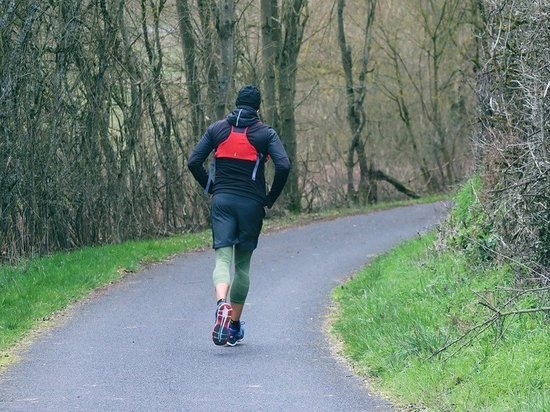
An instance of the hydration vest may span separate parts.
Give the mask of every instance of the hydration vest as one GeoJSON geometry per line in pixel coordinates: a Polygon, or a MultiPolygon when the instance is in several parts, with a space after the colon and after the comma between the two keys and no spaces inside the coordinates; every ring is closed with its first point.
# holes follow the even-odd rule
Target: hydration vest
{"type": "Polygon", "coordinates": [[[215,173],[215,160],[221,158],[226,158],[251,161],[256,163],[255,164],[251,178],[255,182],[257,172],[260,162],[263,157],[250,142],[247,136],[248,126],[241,132],[235,130],[234,126],[231,126],[231,130],[228,137],[215,149],[213,158],[210,164],[207,184],[203,193],[208,194],[210,185],[212,183],[215,173]]]}
{"type": "Polygon", "coordinates": [[[234,126],[231,126],[231,130],[229,136],[215,149],[214,158],[231,158],[256,162],[259,156],[254,146],[249,141],[247,135],[248,127],[246,127],[242,133],[235,130],[234,126]]]}

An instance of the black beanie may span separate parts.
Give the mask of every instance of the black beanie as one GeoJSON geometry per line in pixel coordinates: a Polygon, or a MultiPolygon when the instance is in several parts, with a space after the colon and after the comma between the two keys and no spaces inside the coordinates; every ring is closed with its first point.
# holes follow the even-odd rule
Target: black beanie
{"type": "Polygon", "coordinates": [[[242,87],[238,93],[236,100],[236,106],[249,106],[255,110],[259,110],[261,101],[261,94],[258,88],[252,85],[247,85],[242,87]]]}

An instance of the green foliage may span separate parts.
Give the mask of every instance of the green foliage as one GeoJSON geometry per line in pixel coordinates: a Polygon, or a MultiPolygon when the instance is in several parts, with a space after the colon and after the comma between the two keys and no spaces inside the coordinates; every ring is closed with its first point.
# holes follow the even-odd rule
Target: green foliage
{"type": "Polygon", "coordinates": [[[464,250],[473,260],[486,261],[491,260],[494,256],[495,247],[497,242],[497,236],[492,229],[488,215],[484,209],[479,197],[482,192],[482,186],[480,176],[474,176],[458,191],[455,197],[455,205],[446,224],[443,229],[444,230],[445,242],[449,248],[464,250]]]}
{"type": "MultiPolygon", "coordinates": [[[[550,354],[548,347],[550,332],[547,321],[542,313],[507,318],[495,324],[471,341],[469,335],[437,356],[431,357],[433,353],[486,319],[491,313],[478,304],[473,291],[493,291],[496,287],[513,286],[515,281],[514,274],[505,267],[479,269],[472,272],[468,257],[465,253],[448,251],[442,253],[426,252],[434,242],[435,235],[431,234],[402,245],[387,255],[380,257],[346,284],[337,288],[333,295],[341,309],[333,330],[343,339],[345,353],[367,374],[374,378],[375,385],[395,398],[397,402],[431,410],[452,411],[490,410],[499,411],[549,411],[550,367],[550,354]]],[[[517,307],[530,306],[532,302],[530,297],[518,300],[517,307]]],[[[496,294],[486,292],[488,299],[499,299],[496,294]]],[[[467,208],[456,212],[466,218],[467,208]]]]}

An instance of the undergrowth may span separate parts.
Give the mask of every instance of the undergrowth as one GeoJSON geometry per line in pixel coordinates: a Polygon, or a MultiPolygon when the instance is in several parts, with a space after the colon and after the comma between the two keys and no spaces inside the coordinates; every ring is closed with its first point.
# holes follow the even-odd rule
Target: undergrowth
{"type": "Polygon", "coordinates": [[[433,232],[406,243],[376,260],[348,282],[334,290],[334,298],[340,310],[333,329],[343,341],[345,355],[350,357],[359,370],[368,375],[381,392],[389,395],[397,405],[415,409],[446,411],[550,411],[550,331],[547,312],[538,310],[544,290],[535,287],[529,293],[517,288],[517,278],[514,266],[495,261],[489,251],[493,235],[478,204],[475,189],[477,184],[474,179],[457,195],[450,219],[452,224],[443,240],[441,233],[433,232]],[[469,239],[479,239],[473,245],[469,239]]]}
{"type": "Polygon", "coordinates": [[[204,233],[177,236],[154,240],[125,242],[121,244],[86,248],[70,252],[60,252],[49,256],[21,261],[17,264],[0,266],[0,353],[18,341],[32,329],[51,317],[53,313],[64,308],[69,304],[86,296],[90,291],[122,278],[126,273],[132,272],[146,264],[161,261],[174,254],[184,252],[207,244],[210,233],[204,233]]]}

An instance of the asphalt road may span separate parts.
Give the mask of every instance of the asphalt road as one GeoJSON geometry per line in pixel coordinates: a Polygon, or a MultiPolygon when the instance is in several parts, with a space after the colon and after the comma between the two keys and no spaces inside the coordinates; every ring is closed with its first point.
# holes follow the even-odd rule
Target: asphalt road
{"type": "Polygon", "coordinates": [[[210,251],[189,253],[131,276],[96,296],[75,306],[65,322],[43,334],[22,354],[20,362],[10,367],[0,378],[0,411],[205,411],[228,410],[259,411],[368,411],[391,410],[390,403],[368,393],[364,383],[333,355],[323,326],[330,308],[330,291],[350,274],[359,269],[375,255],[387,250],[402,240],[413,237],[435,223],[446,211],[442,204],[413,206],[312,224],[264,235],[253,257],[250,292],[243,316],[245,323],[245,340],[236,347],[216,347],[211,340],[215,306],[211,282],[214,254],[210,251]]]}

